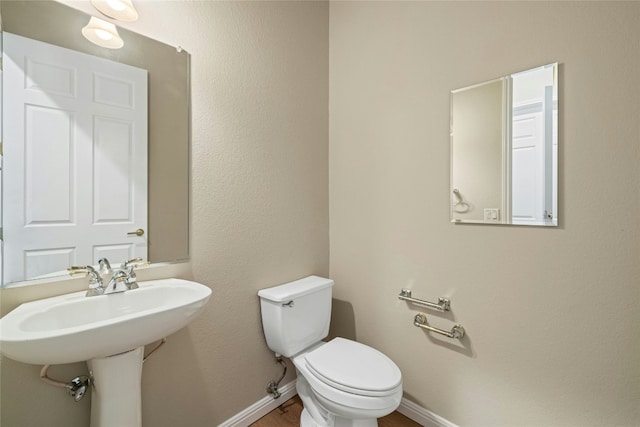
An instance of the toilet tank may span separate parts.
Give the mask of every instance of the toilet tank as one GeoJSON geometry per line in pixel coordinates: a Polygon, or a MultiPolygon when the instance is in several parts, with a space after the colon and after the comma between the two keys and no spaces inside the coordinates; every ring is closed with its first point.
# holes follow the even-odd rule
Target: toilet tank
{"type": "Polygon", "coordinates": [[[333,280],[315,276],[310,276],[305,278],[278,286],[260,290],[259,294],[263,328],[268,347],[276,353],[288,357],[292,356],[320,341],[328,335],[331,313],[331,304],[333,280]]]}

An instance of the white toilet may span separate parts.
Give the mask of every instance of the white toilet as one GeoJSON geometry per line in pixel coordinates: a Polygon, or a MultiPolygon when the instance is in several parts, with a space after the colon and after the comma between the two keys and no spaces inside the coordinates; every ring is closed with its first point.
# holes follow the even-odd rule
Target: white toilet
{"type": "Polygon", "coordinates": [[[320,341],[328,335],[331,314],[332,280],[315,276],[310,276],[296,281],[259,291],[263,327],[268,347],[278,355],[290,358],[297,370],[296,388],[304,406],[301,418],[301,427],[362,427],[377,426],[377,419],[392,412],[399,406],[402,396],[402,379],[400,369],[386,355],[366,345],[342,338],[336,338],[328,342],[320,341]]]}

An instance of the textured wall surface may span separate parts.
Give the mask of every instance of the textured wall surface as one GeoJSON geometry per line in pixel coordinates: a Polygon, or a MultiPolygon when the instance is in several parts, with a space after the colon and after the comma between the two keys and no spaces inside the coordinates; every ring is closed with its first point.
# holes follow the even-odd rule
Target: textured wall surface
{"type": "MultiPolygon", "coordinates": [[[[145,364],[143,380],[145,426],[211,427],[220,423],[264,396],[264,384],[281,373],[263,342],[256,290],[311,274],[330,274],[336,280],[333,333],[355,337],[388,353],[404,371],[406,397],[461,426],[631,426],[640,424],[640,341],[635,329],[640,319],[640,203],[639,52],[640,3],[586,2],[221,2],[138,2],[141,20],[126,27],[191,51],[193,103],[191,264],[185,269],[166,274],[190,276],[214,289],[206,312],[187,329],[171,336],[167,344],[145,364]],[[449,224],[449,90],[556,60],[560,66],[560,228],[511,227],[449,224]],[[447,330],[457,320],[469,333],[461,343],[427,335],[411,325],[415,309],[395,297],[402,287],[411,287],[418,298],[451,297],[453,311],[445,316],[429,312],[430,323],[447,330]]],[[[2,359],[2,426],[87,426],[88,399],[77,404],[37,379],[39,368],[2,359]]],[[[44,289],[3,290],[3,307],[43,295],[44,289]]],[[[82,365],[52,367],[55,377],[66,378],[81,373],[82,365]]]]}
{"type": "Polygon", "coordinates": [[[635,331],[640,321],[640,122],[640,2],[332,2],[330,16],[330,205],[331,277],[337,282],[333,292],[355,324],[349,327],[360,341],[376,346],[394,359],[403,371],[406,397],[461,426],[640,426],[640,335],[635,331]],[[449,91],[509,73],[556,61],[560,63],[560,228],[543,228],[449,224],[449,91]],[[449,295],[453,311],[445,316],[427,310],[431,325],[446,329],[459,321],[469,333],[461,342],[428,335],[411,324],[417,308],[395,298],[402,287],[412,288],[414,296],[430,300],[449,295]]]}
{"type": "MultiPolygon", "coordinates": [[[[191,272],[185,273],[214,290],[205,312],[190,326],[169,337],[167,344],[145,363],[143,375],[143,425],[159,427],[167,426],[214,427],[265,396],[266,383],[282,373],[263,339],[257,290],[314,274],[328,276],[328,2],[193,2],[135,1],[141,20],[126,27],[191,52],[192,76],[191,272]]],[[[76,404],[61,391],[38,380],[39,367],[2,359],[2,427],[45,426],[87,427],[90,399],[76,404]]],[[[5,293],[13,302],[41,297],[46,290],[24,288],[5,293]]],[[[51,368],[55,378],[71,378],[87,368],[81,364],[51,368]]],[[[83,10],[92,10],[89,2],[65,2],[83,10]]],[[[294,378],[291,370],[283,384],[294,378]]],[[[65,293],[70,287],[55,286],[65,293]]]]}

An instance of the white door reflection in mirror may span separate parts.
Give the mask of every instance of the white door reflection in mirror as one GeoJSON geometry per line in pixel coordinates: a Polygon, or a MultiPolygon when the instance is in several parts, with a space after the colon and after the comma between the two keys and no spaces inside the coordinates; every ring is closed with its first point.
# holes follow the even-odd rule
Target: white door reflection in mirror
{"type": "Polygon", "coordinates": [[[147,71],[7,33],[3,34],[3,112],[4,134],[3,243],[4,283],[31,279],[51,272],[64,270],[71,265],[92,265],[105,256],[117,261],[147,256],[147,236],[126,234],[139,228],[147,230],[147,71]]]}
{"type": "Polygon", "coordinates": [[[558,103],[557,64],[551,64],[502,77],[491,81],[451,91],[451,222],[557,226],[558,126],[558,103]]]}
{"type": "Polygon", "coordinates": [[[557,105],[554,101],[553,92],[555,77],[555,68],[548,66],[534,69],[512,75],[511,140],[512,183],[511,188],[511,211],[513,224],[557,224],[557,210],[554,185],[557,179],[557,136],[553,131],[557,126],[557,105]]]}

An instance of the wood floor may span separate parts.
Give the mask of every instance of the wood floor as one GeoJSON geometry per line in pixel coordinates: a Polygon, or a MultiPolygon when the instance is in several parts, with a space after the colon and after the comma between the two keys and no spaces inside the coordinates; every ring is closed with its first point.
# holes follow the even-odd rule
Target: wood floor
{"type": "MultiPolygon", "coordinates": [[[[251,427],[284,427],[291,426],[298,427],[300,424],[300,416],[303,408],[302,403],[297,395],[251,425],[251,427]]],[[[378,420],[379,427],[420,427],[420,424],[417,423],[397,412],[391,414],[378,420]]]]}

